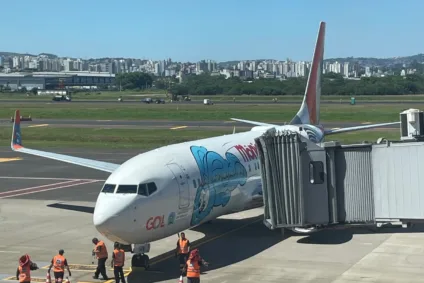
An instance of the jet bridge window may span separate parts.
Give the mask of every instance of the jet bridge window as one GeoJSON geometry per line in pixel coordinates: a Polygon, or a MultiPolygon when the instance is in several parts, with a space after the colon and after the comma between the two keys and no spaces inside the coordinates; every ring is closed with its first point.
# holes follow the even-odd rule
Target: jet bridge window
{"type": "Polygon", "coordinates": [[[125,194],[136,194],[137,192],[137,185],[119,185],[119,186],[116,193],[125,194]]]}
{"type": "Polygon", "coordinates": [[[140,195],[147,196],[151,195],[158,190],[155,183],[153,182],[149,182],[151,183],[147,183],[141,184],[139,185],[138,194],[140,195]]]}
{"type": "Polygon", "coordinates": [[[104,187],[103,187],[101,192],[106,193],[114,193],[114,192],[116,185],[112,184],[105,184],[104,187]]]}
{"type": "Polygon", "coordinates": [[[324,182],[324,167],[323,162],[318,161],[314,161],[309,163],[309,179],[311,184],[323,184],[324,182]]]}

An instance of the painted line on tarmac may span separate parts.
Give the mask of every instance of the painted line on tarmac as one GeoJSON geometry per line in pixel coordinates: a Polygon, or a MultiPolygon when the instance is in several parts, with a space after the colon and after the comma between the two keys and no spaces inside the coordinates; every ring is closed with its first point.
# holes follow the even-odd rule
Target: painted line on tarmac
{"type": "Polygon", "coordinates": [[[69,181],[62,182],[46,185],[33,187],[5,192],[1,192],[0,195],[0,199],[24,195],[53,190],[64,188],[81,185],[94,183],[99,181],[88,181],[76,180],[73,180],[69,181]]]}
{"type": "Polygon", "coordinates": [[[33,180],[64,180],[64,181],[68,180],[72,180],[91,181],[96,181],[101,182],[99,181],[104,181],[106,180],[96,179],[80,179],[66,178],[62,178],[44,177],[20,177],[12,176],[14,177],[8,176],[0,176],[0,179],[14,179],[33,180]]]}
{"type": "Polygon", "coordinates": [[[49,124],[40,124],[36,125],[32,125],[28,126],[28,128],[35,127],[42,127],[49,126],[49,124]]]}
{"type": "Polygon", "coordinates": [[[365,125],[366,124],[371,124],[371,122],[364,122],[360,123],[365,125]]]}
{"type": "Polygon", "coordinates": [[[172,130],[181,129],[189,127],[187,126],[176,126],[178,127],[169,128],[172,130]]]}
{"type": "Polygon", "coordinates": [[[5,162],[18,161],[24,159],[20,157],[16,157],[14,158],[0,158],[0,163],[5,162]]]}

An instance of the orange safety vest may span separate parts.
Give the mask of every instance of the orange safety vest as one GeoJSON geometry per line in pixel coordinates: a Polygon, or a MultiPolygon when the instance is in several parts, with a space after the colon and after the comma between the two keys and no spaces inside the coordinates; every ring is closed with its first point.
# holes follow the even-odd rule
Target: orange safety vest
{"type": "Polygon", "coordinates": [[[19,266],[18,268],[19,272],[19,282],[29,282],[31,281],[30,270],[30,265],[28,264],[27,266],[23,267],[19,266]]]}
{"type": "Polygon", "coordinates": [[[114,255],[114,266],[120,267],[124,265],[125,259],[125,253],[121,248],[120,250],[116,249],[113,251],[114,255]]]}
{"type": "Polygon", "coordinates": [[[54,272],[64,272],[65,261],[65,257],[64,257],[61,255],[56,255],[53,259],[54,272]]]}
{"type": "Polygon", "coordinates": [[[191,261],[189,260],[185,263],[187,263],[187,272],[186,277],[191,278],[199,278],[200,276],[200,267],[197,261],[191,261]]]}
{"type": "Polygon", "coordinates": [[[95,252],[97,259],[101,259],[109,257],[108,256],[107,249],[103,241],[99,241],[96,246],[95,251],[95,252]],[[98,251],[98,248],[101,247],[100,251],[98,251]]]}
{"type": "Polygon", "coordinates": [[[182,254],[187,254],[188,252],[188,240],[186,239],[184,240],[182,239],[179,240],[179,244],[180,250],[178,251],[182,254]]]}

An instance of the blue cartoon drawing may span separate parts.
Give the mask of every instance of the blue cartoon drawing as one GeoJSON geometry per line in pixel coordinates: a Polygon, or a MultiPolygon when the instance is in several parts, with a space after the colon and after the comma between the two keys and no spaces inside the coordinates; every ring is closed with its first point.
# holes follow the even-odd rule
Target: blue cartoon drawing
{"type": "Polygon", "coordinates": [[[226,152],[225,159],[217,153],[213,151],[208,151],[205,147],[197,146],[192,146],[190,149],[197,163],[201,177],[201,183],[198,188],[196,194],[191,222],[191,225],[198,225],[203,219],[209,215],[213,208],[220,206],[225,207],[230,200],[232,191],[239,185],[243,186],[246,182],[247,178],[247,171],[236,156],[232,153],[226,152]]]}

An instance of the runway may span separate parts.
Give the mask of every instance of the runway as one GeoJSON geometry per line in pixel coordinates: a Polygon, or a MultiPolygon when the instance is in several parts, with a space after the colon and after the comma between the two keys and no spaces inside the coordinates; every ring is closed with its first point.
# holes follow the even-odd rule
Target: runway
{"type": "MultiPolygon", "coordinates": [[[[53,119],[37,119],[35,118],[30,122],[25,121],[21,122],[23,127],[44,127],[48,126],[55,127],[73,127],[96,128],[102,128],[106,127],[113,128],[139,129],[146,128],[171,129],[179,129],[184,128],[199,129],[206,128],[227,129],[231,130],[234,126],[240,130],[250,130],[255,125],[230,120],[226,121],[181,121],[159,120],[145,120],[141,121],[135,120],[88,120],[66,119],[55,120],[53,119]]],[[[327,122],[323,121],[323,126],[328,129],[347,127],[370,124],[371,122],[364,121],[356,123],[352,122],[327,122]]],[[[0,121],[0,126],[9,126],[13,123],[9,120],[4,119],[0,121]]],[[[387,126],[384,128],[399,129],[399,125],[393,125],[387,126]]],[[[280,122],[277,121],[269,123],[274,123],[280,125],[284,125],[284,121],[280,122]]]]}
{"type": "MultiPolygon", "coordinates": [[[[279,231],[271,231],[262,224],[262,208],[221,217],[210,224],[205,224],[185,232],[194,247],[198,247],[203,258],[210,263],[209,267],[202,268],[201,282],[255,282],[278,283],[293,282],[344,283],[368,281],[373,282],[421,282],[424,275],[422,266],[424,238],[423,224],[409,229],[383,229],[376,233],[371,229],[362,228],[318,232],[309,236],[287,233],[284,239],[279,231]]],[[[0,147],[0,241],[0,254],[5,255],[0,258],[0,282],[9,283],[14,280],[19,255],[28,253],[41,269],[32,272],[33,282],[45,282],[46,271],[50,261],[60,248],[64,249],[72,272],[71,283],[101,282],[91,279],[95,267],[92,263],[91,251],[93,247],[91,237],[104,239],[110,254],[113,244],[97,232],[92,224],[92,216],[97,196],[108,174],[77,166],[13,152],[7,147],[0,147]]],[[[128,283],[149,282],[178,282],[178,263],[173,254],[178,236],[171,236],[153,243],[149,255],[153,264],[150,271],[130,270],[131,254],[127,253],[125,268],[128,283]]],[[[135,150],[101,151],[74,149],[54,149],[53,152],[120,163],[140,152],[135,150]]],[[[112,271],[108,267],[108,275],[112,278],[112,271]]],[[[114,279],[102,282],[113,283],[114,279]]]]}

